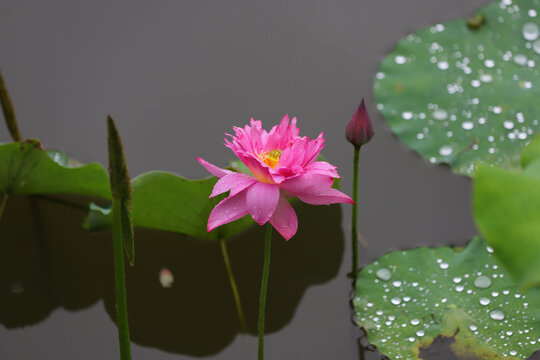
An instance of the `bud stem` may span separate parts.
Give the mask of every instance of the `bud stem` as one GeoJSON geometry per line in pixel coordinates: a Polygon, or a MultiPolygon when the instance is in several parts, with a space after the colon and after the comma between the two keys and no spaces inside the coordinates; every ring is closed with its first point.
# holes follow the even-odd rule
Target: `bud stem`
{"type": "Polygon", "coordinates": [[[358,230],[357,226],[358,216],[358,198],[359,166],[359,160],[360,150],[361,146],[355,146],[354,149],[353,172],[353,201],[355,202],[352,207],[352,276],[355,280],[357,276],[358,264],[358,230]]]}

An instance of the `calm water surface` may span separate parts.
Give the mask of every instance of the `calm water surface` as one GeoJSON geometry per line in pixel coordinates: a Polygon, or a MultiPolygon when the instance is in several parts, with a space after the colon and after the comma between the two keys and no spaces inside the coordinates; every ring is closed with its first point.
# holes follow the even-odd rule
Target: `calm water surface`
{"type": "MultiPolygon", "coordinates": [[[[222,145],[224,132],[248,122],[251,116],[261,119],[268,129],[286,113],[298,117],[302,135],[315,136],[323,130],[328,144],[323,154],[341,170],[343,190],[350,194],[352,149],[344,140],[344,127],[361,98],[365,96],[375,124],[376,136],[361,154],[360,230],[365,241],[360,255],[364,265],[391,249],[407,249],[422,245],[463,245],[476,233],[471,214],[471,181],[444,168],[430,165],[395,140],[374,108],[372,83],[381,59],[401,37],[426,25],[468,15],[487,1],[391,0],[382,2],[301,0],[260,3],[244,0],[221,2],[199,1],[98,1],[82,3],[69,1],[1,0],[0,5],[0,64],[15,104],[23,136],[40,138],[46,146],[64,149],[76,160],[106,162],[105,115],[114,115],[122,134],[132,176],[154,169],[171,171],[193,179],[207,175],[194,159],[197,155],[217,164],[225,164],[233,154],[222,145]]],[[[118,359],[113,292],[111,232],[90,233],[80,228],[85,212],[41,198],[12,198],[0,226],[0,359],[118,359]]],[[[249,334],[242,337],[217,242],[143,229],[136,230],[137,263],[127,274],[134,359],[247,359],[255,356],[257,300],[262,262],[263,230],[254,228],[227,242],[247,316],[249,334]],[[170,269],[175,277],[173,288],[162,289],[157,277],[162,266],[170,269]]],[[[337,205],[329,207],[298,205],[300,231],[289,243],[275,237],[269,289],[266,346],[268,360],[381,359],[372,349],[362,351],[361,331],[352,324],[349,303],[352,282],[345,276],[350,270],[350,207],[337,205]]],[[[425,357],[450,358],[443,343],[438,354],[425,357]]],[[[85,204],[88,199],[63,196],[63,200],[85,204]]],[[[9,141],[7,131],[0,132],[0,141],[9,141]]]]}

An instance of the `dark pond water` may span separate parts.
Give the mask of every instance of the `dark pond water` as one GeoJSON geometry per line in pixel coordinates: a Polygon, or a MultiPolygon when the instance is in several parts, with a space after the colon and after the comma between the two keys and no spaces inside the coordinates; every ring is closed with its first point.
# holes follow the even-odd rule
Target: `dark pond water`
{"type": "MultiPolygon", "coordinates": [[[[40,138],[47,147],[61,148],[80,161],[106,163],[105,115],[114,115],[122,134],[132,176],[154,169],[168,170],[193,179],[207,175],[194,159],[196,155],[222,165],[233,156],[222,144],[223,133],[247,122],[251,116],[262,119],[267,128],[279,121],[284,113],[297,116],[303,135],[315,136],[323,130],[328,144],[323,154],[341,170],[343,190],[351,194],[352,147],[344,141],[344,127],[362,96],[366,97],[377,135],[361,154],[360,231],[365,241],[360,255],[364,265],[391,249],[409,249],[421,245],[463,245],[477,233],[471,217],[471,180],[427,163],[395,139],[375,109],[372,87],[378,64],[394,43],[405,35],[427,25],[470,14],[487,0],[327,1],[316,0],[256,2],[244,0],[216,1],[96,1],[83,3],[64,0],[0,0],[0,64],[15,104],[23,136],[40,138]]],[[[90,233],[80,228],[85,212],[41,198],[12,198],[0,226],[0,359],[116,359],[118,355],[114,316],[111,232],[90,233]]],[[[128,297],[134,359],[240,359],[255,358],[257,301],[262,259],[263,231],[254,228],[228,242],[248,322],[249,334],[242,337],[217,243],[174,234],[140,229],[136,231],[137,264],[128,271],[128,297]],[[157,280],[161,267],[168,267],[176,277],[172,289],[163,289],[157,280]]],[[[267,319],[266,353],[268,359],[322,360],[333,359],[381,359],[381,355],[369,348],[351,321],[350,297],[350,206],[314,207],[299,205],[300,232],[289,242],[274,239],[267,319]]],[[[443,343],[438,352],[428,350],[426,358],[451,358],[443,343]]],[[[58,197],[82,205],[89,199],[58,197]]],[[[0,141],[9,141],[7,132],[1,131],[0,141]]]]}

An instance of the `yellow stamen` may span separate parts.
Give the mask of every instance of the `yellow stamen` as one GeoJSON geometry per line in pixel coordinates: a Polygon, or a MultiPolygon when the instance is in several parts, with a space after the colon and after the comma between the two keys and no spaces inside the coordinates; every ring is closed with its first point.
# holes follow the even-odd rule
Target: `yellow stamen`
{"type": "Polygon", "coordinates": [[[280,159],[282,152],[282,150],[276,149],[266,152],[264,152],[258,155],[259,157],[265,164],[274,169],[277,165],[280,159]]]}

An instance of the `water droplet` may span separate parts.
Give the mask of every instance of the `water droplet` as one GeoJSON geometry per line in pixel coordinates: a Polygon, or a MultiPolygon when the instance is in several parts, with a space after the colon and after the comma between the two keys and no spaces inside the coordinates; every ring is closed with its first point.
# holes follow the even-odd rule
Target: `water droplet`
{"type": "Polygon", "coordinates": [[[513,350],[509,351],[509,353],[512,357],[513,356],[517,355],[517,351],[516,350],[513,350]]]}
{"type": "Polygon", "coordinates": [[[432,115],[434,119],[439,120],[441,121],[446,119],[448,115],[446,111],[442,109],[437,109],[439,110],[435,110],[432,115]]]}
{"type": "Polygon", "coordinates": [[[462,128],[465,130],[471,130],[474,126],[472,122],[470,121],[466,121],[462,123],[462,128]]]}
{"type": "Polygon", "coordinates": [[[437,63],[437,67],[442,70],[444,70],[448,69],[449,65],[448,62],[444,61],[442,61],[437,63]]]}
{"type": "Polygon", "coordinates": [[[445,145],[446,146],[442,146],[439,150],[439,154],[442,156],[447,156],[451,155],[453,151],[452,147],[445,145]]]}
{"type": "Polygon", "coordinates": [[[395,297],[391,299],[391,303],[394,305],[399,305],[401,303],[401,299],[399,297],[395,297]]]}
{"type": "Polygon", "coordinates": [[[413,325],[415,326],[419,324],[420,322],[420,320],[419,320],[415,318],[416,319],[412,319],[410,322],[412,326],[413,325]]]}
{"type": "Polygon", "coordinates": [[[453,280],[454,283],[460,283],[462,280],[462,278],[460,277],[454,277],[453,280]]]}
{"type": "Polygon", "coordinates": [[[498,114],[500,114],[502,111],[502,107],[500,106],[494,106],[492,109],[493,113],[498,114]]]}
{"type": "Polygon", "coordinates": [[[475,87],[476,88],[480,86],[481,84],[482,83],[478,80],[476,79],[471,81],[471,86],[475,87]]]}
{"type": "Polygon", "coordinates": [[[535,17],[537,16],[537,11],[534,9],[530,9],[529,11],[528,9],[528,14],[529,16],[534,18],[535,17]]]}
{"type": "Polygon", "coordinates": [[[494,60],[490,59],[486,59],[484,62],[484,65],[488,68],[492,68],[496,65],[495,64],[494,60]]]}
{"type": "Polygon", "coordinates": [[[494,291],[490,294],[494,297],[497,297],[499,294],[499,292],[494,291]]]}
{"type": "Polygon", "coordinates": [[[478,119],[478,123],[482,125],[486,123],[486,119],[482,117],[478,119]]]}
{"type": "Polygon", "coordinates": [[[462,292],[464,290],[464,286],[463,285],[460,285],[456,286],[455,290],[458,292],[462,292]]]}
{"type": "Polygon", "coordinates": [[[537,39],[539,34],[539,30],[538,26],[534,23],[525,23],[522,28],[522,34],[525,39],[529,41],[532,41],[537,39]]]}
{"type": "Polygon", "coordinates": [[[488,246],[487,245],[486,250],[488,253],[493,253],[494,251],[492,247],[488,246]]]}
{"type": "Polygon", "coordinates": [[[395,287],[400,287],[402,284],[402,282],[398,280],[395,281],[391,284],[395,287]]]}
{"type": "Polygon", "coordinates": [[[414,337],[410,337],[407,339],[411,342],[414,342],[416,339],[414,337]]]}
{"type": "Polygon", "coordinates": [[[540,39],[537,39],[533,44],[533,49],[535,53],[540,54],[540,39]]]}
{"type": "Polygon", "coordinates": [[[509,129],[509,130],[514,128],[514,122],[512,121],[507,120],[506,122],[505,120],[503,124],[504,128],[509,129]]]}
{"type": "Polygon", "coordinates": [[[424,336],[425,335],[425,331],[423,330],[418,330],[416,333],[417,336],[420,337],[424,336]]]}
{"type": "Polygon", "coordinates": [[[485,306],[489,304],[490,303],[490,299],[485,297],[481,297],[483,298],[480,298],[479,302],[480,304],[485,306]]]}
{"type": "Polygon", "coordinates": [[[394,60],[396,63],[397,64],[403,64],[408,60],[404,57],[405,56],[399,55],[397,56],[396,56],[394,60]]]}
{"type": "Polygon", "coordinates": [[[471,331],[475,331],[479,328],[475,325],[470,325],[469,328],[471,331]]]}
{"type": "Polygon", "coordinates": [[[386,281],[391,279],[392,275],[389,269],[385,268],[381,268],[376,271],[376,276],[380,279],[386,281]]]}
{"type": "Polygon", "coordinates": [[[492,310],[489,315],[491,319],[499,321],[504,319],[505,318],[505,314],[500,310],[492,310]]]}
{"type": "Polygon", "coordinates": [[[449,265],[449,264],[444,262],[439,265],[441,269],[448,269],[449,265]]]}
{"type": "Polygon", "coordinates": [[[488,83],[492,81],[493,79],[492,75],[490,74],[483,74],[480,76],[480,80],[483,82],[488,83]]]}
{"type": "Polygon", "coordinates": [[[509,336],[510,336],[514,333],[512,331],[508,330],[507,332],[506,330],[506,335],[509,336]]]}
{"type": "Polygon", "coordinates": [[[513,59],[514,63],[518,65],[523,66],[527,64],[527,57],[523,54],[516,54],[513,59]]]}
{"type": "Polygon", "coordinates": [[[413,117],[413,113],[409,111],[406,111],[402,113],[402,118],[405,120],[409,120],[413,117]]]}
{"type": "Polygon", "coordinates": [[[478,288],[487,288],[491,286],[491,282],[492,283],[490,278],[486,276],[478,276],[474,281],[474,286],[478,288]]]}

